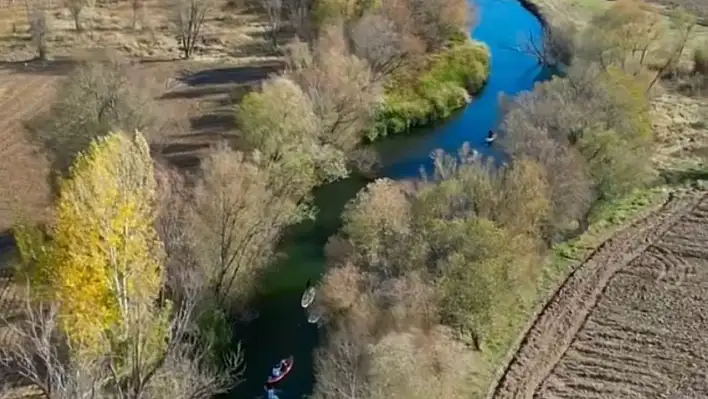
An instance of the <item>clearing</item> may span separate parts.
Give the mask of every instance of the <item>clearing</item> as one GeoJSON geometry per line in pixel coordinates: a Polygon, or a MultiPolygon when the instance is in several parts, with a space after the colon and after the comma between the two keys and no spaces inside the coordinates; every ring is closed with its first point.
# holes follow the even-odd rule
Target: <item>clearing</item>
{"type": "Polygon", "coordinates": [[[570,275],[543,309],[530,328],[491,396],[495,398],[634,398],[662,397],[667,398],[708,398],[708,293],[708,191],[687,191],[672,197],[661,209],[628,227],[603,244],[570,275]]]}

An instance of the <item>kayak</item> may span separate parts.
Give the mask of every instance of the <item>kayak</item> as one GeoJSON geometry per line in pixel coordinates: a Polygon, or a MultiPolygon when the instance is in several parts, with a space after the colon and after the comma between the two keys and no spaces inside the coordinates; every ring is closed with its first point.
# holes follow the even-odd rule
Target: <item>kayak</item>
{"type": "Polygon", "coordinates": [[[321,313],[316,311],[312,311],[308,313],[308,320],[307,318],[308,323],[315,324],[316,324],[320,321],[321,317],[321,313]]]}
{"type": "Polygon", "coordinates": [[[310,306],[314,301],[316,293],[315,288],[316,287],[309,287],[303,294],[301,298],[301,306],[302,308],[306,308],[310,306]]]}
{"type": "Polygon", "coordinates": [[[485,138],[485,140],[487,143],[491,143],[495,141],[496,137],[496,135],[493,136],[485,138]]]}
{"type": "Polygon", "coordinates": [[[292,355],[286,359],[286,365],[285,370],[282,370],[279,376],[275,377],[271,375],[268,379],[267,382],[269,384],[273,384],[277,383],[281,381],[292,371],[294,364],[294,358],[292,355]]]}

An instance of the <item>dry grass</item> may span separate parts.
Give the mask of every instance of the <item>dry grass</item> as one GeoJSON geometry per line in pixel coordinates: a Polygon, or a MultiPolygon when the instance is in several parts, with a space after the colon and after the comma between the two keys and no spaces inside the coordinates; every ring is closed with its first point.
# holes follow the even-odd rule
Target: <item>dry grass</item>
{"type": "MultiPolygon", "coordinates": [[[[167,0],[147,0],[135,31],[131,28],[132,10],[128,1],[119,1],[88,8],[81,14],[85,32],[76,33],[70,12],[65,8],[54,6],[49,13],[50,34],[48,40],[50,55],[57,57],[88,57],[93,49],[112,50],[127,56],[144,60],[175,60],[181,56],[175,36],[169,31],[167,0]]],[[[194,58],[198,60],[247,62],[254,58],[268,58],[265,36],[266,28],[261,17],[245,10],[231,8],[224,2],[218,1],[204,24],[202,38],[194,58]]],[[[7,61],[26,60],[34,55],[29,33],[26,11],[21,1],[12,6],[0,6],[0,52],[7,61]]]]}

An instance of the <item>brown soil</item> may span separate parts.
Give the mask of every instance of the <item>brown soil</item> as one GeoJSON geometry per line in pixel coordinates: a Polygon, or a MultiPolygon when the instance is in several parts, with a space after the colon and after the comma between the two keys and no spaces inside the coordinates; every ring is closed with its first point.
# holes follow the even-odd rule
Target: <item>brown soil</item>
{"type": "Polygon", "coordinates": [[[0,105],[0,235],[10,227],[15,217],[21,214],[29,214],[39,218],[48,203],[49,194],[47,181],[48,163],[25,138],[23,122],[45,109],[50,103],[57,77],[50,74],[18,73],[12,70],[0,69],[0,92],[3,96],[0,105]]]}
{"type": "Polygon", "coordinates": [[[516,354],[490,396],[494,398],[638,398],[661,397],[681,398],[708,397],[708,320],[705,316],[708,310],[708,192],[689,191],[672,198],[658,211],[627,228],[603,244],[570,275],[541,312],[525,336],[516,354]]]}

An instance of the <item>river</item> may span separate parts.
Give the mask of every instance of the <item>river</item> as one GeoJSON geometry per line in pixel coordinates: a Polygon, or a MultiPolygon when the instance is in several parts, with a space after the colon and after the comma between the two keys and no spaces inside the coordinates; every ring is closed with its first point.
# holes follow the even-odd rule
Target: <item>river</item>
{"type": "MultiPolygon", "coordinates": [[[[328,237],[337,231],[342,208],[367,182],[361,178],[352,178],[319,188],[315,194],[320,213],[315,221],[298,226],[287,246],[288,259],[275,266],[266,278],[265,284],[269,294],[257,304],[260,315],[245,331],[237,332],[245,350],[247,365],[244,383],[226,397],[245,399],[263,396],[263,383],[272,365],[283,357],[292,354],[296,357],[294,370],[279,387],[282,391],[279,395],[280,399],[298,399],[312,392],[314,379],[312,353],[318,342],[321,331],[306,322],[306,316],[299,304],[300,295],[308,277],[319,278],[324,266],[323,249],[328,237]]],[[[454,152],[466,141],[484,155],[500,157],[502,153],[485,143],[486,133],[500,122],[499,96],[502,92],[510,95],[533,88],[534,83],[549,76],[538,67],[535,59],[512,49],[522,40],[532,37],[537,41],[543,31],[540,21],[516,0],[476,0],[478,23],[472,33],[473,38],[485,42],[491,48],[492,58],[490,79],[483,92],[479,93],[472,103],[443,123],[414,132],[407,136],[397,136],[375,144],[384,162],[383,175],[394,180],[419,176],[421,165],[429,169],[431,164],[430,153],[438,148],[454,152]]]]}

